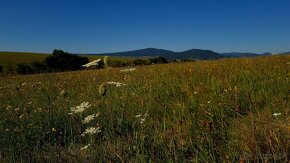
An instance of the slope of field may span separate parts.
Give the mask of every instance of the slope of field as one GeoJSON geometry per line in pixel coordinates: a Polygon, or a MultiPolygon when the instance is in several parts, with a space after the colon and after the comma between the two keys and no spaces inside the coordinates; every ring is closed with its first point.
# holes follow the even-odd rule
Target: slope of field
{"type": "Polygon", "coordinates": [[[19,63],[30,63],[34,61],[43,61],[48,55],[49,54],[39,53],[35,53],[17,52],[0,52],[0,65],[3,65],[5,71],[9,68],[13,70],[14,70],[16,65],[19,63]]]}
{"type": "Polygon", "coordinates": [[[253,58],[227,59],[215,61],[202,61],[190,63],[177,63],[139,67],[134,71],[122,72],[118,69],[93,70],[63,73],[0,78],[0,162],[135,162],[214,162],[222,160],[232,162],[255,160],[289,162],[290,134],[289,77],[289,65],[290,55],[287,56],[274,56],[253,58]]]}

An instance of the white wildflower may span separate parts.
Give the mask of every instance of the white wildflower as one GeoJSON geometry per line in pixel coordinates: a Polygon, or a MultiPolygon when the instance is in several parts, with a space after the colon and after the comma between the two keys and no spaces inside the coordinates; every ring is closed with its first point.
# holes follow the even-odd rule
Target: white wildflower
{"type": "Polygon", "coordinates": [[[145,117],[149,116],[149,114],[147,113],[145,113],[144,116],[145,117]]]}
{"type": "Polygon", "coordinates": [[[92,127],[88,128],[84,131],[86,132],[83,132],[81,136],[85,136],[86,134],[93,135],[93,134],[101,132],[100,127],[92,127]]]}
{"type": "Polygon", "coordinates": [[[125,84],[118,82],[107,82],[107,84],[111,85],[115,85],[117,87],[125,86],[127,84],[125,84]]]}
{"type": "Polygon", "coordinates": [[[91,144],[89,144],[79,149],[82,151],[83,150],[89,149],[87,148],[91,146],[91,144]]]}
{"type": "MultiPolygon", "coordinates": [[[[83,112],[83,111],[91,106],[89,103],[90,102],[84,102],[79,105],[80,106],[71,107],[71,112],[74,113],[79,113],[83,112]]],[[[71,115],[70,112],[69,115],[71,115]]]]}
{"type": "Polygon", "coordinates": [[[141,117],[141,114],[137,115],[134,117],[138,118],[141,117]]]}
{"type": "Polygon", "coordinates": [[[280,113],[273,113],[273,116],[277,117],[275,116],[280,116],[282,114],[280,113]]]}
{"type": "Polygon", "coordinates": [[[143,119],[140,119],[140,122],[141,124],[145,122],[145,118],[141,118],[143,119]]]}
{"type": "Polygon", "coordinates": [[[130,68],[126,69],[120,70],[120,72],[126,72],[135,71],[137,69],[135,68],[130,68]]]}
{"type": "Polygon", "coordinates": [[[149,114],[147,112],[143,115],[140,114],[135,116],[136,118],[140,118],[140,122],[142,125],[145,121],[147,116],[149,116],[149,114]]]}
{"type": "Polygon", "coordinates": [[[82,122],[84,124],[91,122],[92,120],[98,117],[100,113],[96,113],[98,114],[93,114],[86,117],[84,119],[82,122]]]}

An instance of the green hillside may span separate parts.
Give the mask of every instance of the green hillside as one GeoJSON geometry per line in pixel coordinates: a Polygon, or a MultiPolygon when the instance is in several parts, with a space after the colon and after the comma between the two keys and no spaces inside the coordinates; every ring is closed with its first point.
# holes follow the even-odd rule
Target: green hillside
{"type": "Polygon", "coordinates": [[[37,53],[19,52],[0,52],[0,65],[3,65],[4,69],[4,71],[8,71],[6,70],[10,69],[14,70],[16,65],[19,63],[30,63],[33,61],[42,61],[50,54],[41,53],[37,53]]]}

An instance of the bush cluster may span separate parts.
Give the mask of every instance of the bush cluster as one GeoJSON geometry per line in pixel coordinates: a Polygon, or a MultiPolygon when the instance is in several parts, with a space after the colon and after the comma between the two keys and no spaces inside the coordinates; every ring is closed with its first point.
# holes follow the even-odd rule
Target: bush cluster
{"type": "Polygon", "coordinates": [[[83,65],[89,62],[89,59],[86,57],[82,57],[75,55],[70,54],[61,50],[59,50],[55,49],[52,56],[48,56],[45,60],[46,66],[47,64],[48,69],[55,71],[71,71],[78,70],[82,69],[82,65],[83,65]]]}
{"type": "Polygon", "coordinates": [[[44,62],[34,61],[31,63],[21,63],[17,64],[16,68],[16,72],[19,74],[31,74],[49,72],[71,71],[79,70],[82,69],[82,65],[88,63],[89,61],[87,57],[82,57],[65,52],[63,50],[59,50],[55,49],[52,54],[52,55],[47,57],[44,62]]]}
{"type": "Polygon", "coordinates": [[[3,71],[3,67],[4,66],[0,65],[0,72],[2,75],[3,71]]]}
{"type": "MultiPolygon", "coordinates": [[[[20,63],[16,65],[16,73],[19,74],[32,74],[50,72],[51,72],[74,71],[83,69],[82,65],[83,65],[89,62],[89,58],[71,54],[62,50],[58,50],[57,49],[53,50],[52,55],[48,56],[43,62],[37,61],[35,61],[31,63],[20,63]]],[[[141,65],[159,64],[168,63],[168,61],[163,57],[157,57],[148,59],[143,59],[137,58],[130,62],[124,62],[116,60],[109,63],[110,68],[111,67],[119,67],[134,66],[138,65],[143,66],[141,65]]],[[[96,68],[104,68],[104,62],[102,61],[96,68]]],[[[3,69],[0,65],[0,74],[3,70],[3,69]]]]}

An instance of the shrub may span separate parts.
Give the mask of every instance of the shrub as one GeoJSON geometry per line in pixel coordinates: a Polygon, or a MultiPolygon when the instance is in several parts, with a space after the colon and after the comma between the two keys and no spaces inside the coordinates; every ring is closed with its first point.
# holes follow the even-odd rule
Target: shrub
{"type": "Polygon", "coordinates": [[[33,61],[30,65],[31,68],[34,73],[40,73],[47,72],[47,67],[44,63],[37,61],[33,61]]]}
{"type": "Polygon", "coordinates": [[[179,61],[184,62],[194,62],[196,60],[190,59],[182,59],[179,61]]]}
{"type": "Polygon", "coordinates": [[[31,68],[28,64],[18,63],[20,64],[17,64],[16,68],[16,72],[19,74],[23,74],[24,75],[25,74],[29,74],[33,73],[32,69],[31,68]]]}
{"type": "Polygon", "coordinates": [[[120,61],[112,61],[111,63],[110,61],[110,66],[113,67],[125,67],[131,65],[129,63],[120,61]]]}
{"type": "Polygon", "coordinates": [[[4,66],[0,65],[0,73],[3,73],[3,67],[4,66]]]}
{"type": "Polygon", "coordinates": [[[168,61],[163,57],[157,57],[155,58],[149,59],[150,64],[159,64],[168,63],[168,61]]]}
{"type": "Polygon", "coordinates": [[[48,68],[53,71],[63,71],[74,70],[78,70],[82,69],[82,65],[88,63],[89,61],[87,57],[81,57],[76,55],[70,54],[61,50],[57,50],[55,49],[52,56],[48,56],[45,60],[45,62],[48,68]]]}
{"type": "Polygon", "coordinates": [[[150,64],[148,60],[142,59],[136,59],[132,62],[134,66],[135,65],[146,65],[150,64]]]}
{"type": "Polygon", "coordinates": [[[15,71],[15,65],[12,63],[8,63],[6,71],[7,74],[13,74],[15,71]]]}

